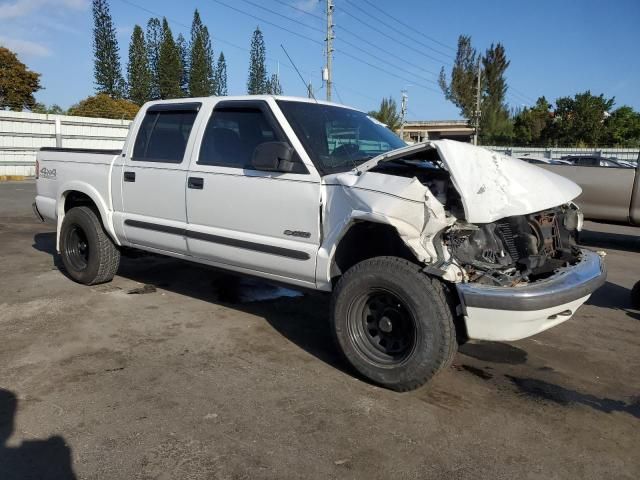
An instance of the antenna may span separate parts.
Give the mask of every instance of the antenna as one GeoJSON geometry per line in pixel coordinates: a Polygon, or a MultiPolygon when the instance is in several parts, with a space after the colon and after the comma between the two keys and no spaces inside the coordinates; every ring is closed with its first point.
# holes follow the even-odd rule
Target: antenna
{"type": "Polygon", "coordinates": [[[309,88],[309,86],[304,79],[300,72],[291,58],[283,45],[282,44],[280,45],[290,62],[293,67],[299,76],[309,94],[317,103],[317,100],[314,95],[312,89],[309,88]]]}

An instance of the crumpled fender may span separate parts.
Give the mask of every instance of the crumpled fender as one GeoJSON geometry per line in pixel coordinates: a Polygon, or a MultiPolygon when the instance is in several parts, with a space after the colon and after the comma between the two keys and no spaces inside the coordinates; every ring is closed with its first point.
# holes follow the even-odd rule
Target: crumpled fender
{"type": "MultiPolygon", "coordinates": [[[[439,257],[433,241],[436,234],[457,221],[455,217],[446,215],[444,207],[433,195],[430,190],[421,184],[417,179],[386,175],[374,172],[366,172],[359,175],[353,172],[346,172],[323,177],[323,239],[319,250],[316,271],[318,287],[329,290],[331,286],[331,267],[337,246],[341,239],[355,222],[366,221],[390,225],[395,228],[399,236],[420,262],[427,264],[432,263],[439,257]]],[[[449,255],[447,251],[442,250],[446,260],[449,255]]]]}

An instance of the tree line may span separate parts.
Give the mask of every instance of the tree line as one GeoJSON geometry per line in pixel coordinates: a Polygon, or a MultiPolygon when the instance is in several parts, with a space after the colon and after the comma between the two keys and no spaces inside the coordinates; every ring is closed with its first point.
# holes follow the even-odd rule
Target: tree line
{"type": "MultiPolygon", "coordinates": [[[[145,29],[138,25],[133,28],[125,74],[121,68],[119,47],[107,0],[93,0],[94,40],[94,74],[97,95],[84,99],[66,112],[57,105],[47,107],[35,101],[34,95],[41,87],[39,74],[30,70],[8,49],[0,46],[0,108],[19,110],[28,109],[34,112],[94,116],[113,118],[132,118],[147,100],[228,94],[225,53],[221,52],[215,62],[211,36],[198,11],[194,12],[189,41],[181,33],[175,37],[166,19],[150,18],[145,29]]],[[[440,73],[439,83],[445,98],[458,107],[461,115],[473,125],[479,120],[480,143],[487,145],[546,146],[605,146],[640,147],[640,114],[627,105],[614,108],[616,99],[593,94],[589,91],[558,99],[552,104],[542,95],[534,105],[514,109],[505,101],[509,88],[505,75],[510,64],[504,45],[497,42],[481,53],[474,47],[470,36],[461,35],[452,69],[448,75],[443,68],[440,73]],[[480,115],[477,119],[478,66],[483,67],[480,79],[480,115]]],[[[263,34],[258,26],[252,34],[246,90],[248,94],[282,94],[282,88],[277,74],[269,74],[266,64],[266,49],[263,34]]],[[[394,131],[400,128],[400,115],[395,101],[390,97],[383,100],[378,111],[369,112],[394,131]]]]}
{"type": "Polygon", "coordinates": [[[449,77],[442,68],[438,82],[446,98],[459,108],[461,114],[473,125],[477,119],[478,65],[482,66],[480,77],[479,139],[481,144],[491,145],[542,146],[583,146],[588,147],[605,146],[640,147],[640,114],[628,106],[622,106],[614,110],[615,99],[593,94],[587,91],[570,96],[557,98],[554,106],[543,96],[537,99],[536,105],[513,109],[506,102],[508,87],[505,75],[510,62],[507,58],[505,47],[501,43],[493,44],[481,55],[473,46],[470,36],[460,35],[456,56],[449,77]]]}
{"type": "Polygon", "coordinates": [[[97,94],[105,94],[114,99],[126,98],[139,106],[150,100],[227,94],[226,60],[222,51],[218,57],[217,62],[214,61],[214,52],[208,29],[203,23],[198,10],[194,12],[189,41],[180,33],[175,37],[166,19],[150,18],[146,24],[146,33],[139,24],[134,26],[129,46],[128,61],[125,74],[122,73],[116,32],[110,12],[107,0],[93,0],[94,38],[93,42],[94,54],[94,75],[97,94]]]}
{"type": "MultiPolygon", "coordinates": [[[[210,34],[197,9],[194,13],[188,42],[181,33],[175,38],[166,18],[150,18],[146,26],[146,33],[139,24],[134,26],[129,48],[126,77],[121,73],[119,51],[116,35],[107,0],[93,0],[94,34],[94,66],[96,90],[98,94],[105,94],[115,99],[126,98],[139,105],[150,100],[208,96],[212,95],[223,96],[228,94],[226,61],[223,51],[214,62],[214,52],[210,34]]],[[[266,65],[266,48],[261,30],[258,26],[252,34],[247,94],[282,94],[282,89],[277,73],[268,77],[266,65]]]]}
{"type": "MultiPolygon", "coordinates": [[[[67,111],[55,104],[48,107],[35,101],[34,93],[41,89],[40,74],[30,70],[8,49],[0,46],[0,109],[8,108],[19,111],[25,109],[38,113],[64,114],[111,118],[133,118],[141,105],[149,100],[228,95],[226,59],[222,50],[215,61],[211,36],[197,9],[194,11],[189,40],[180,33],[175,37],[166,18],[149,18],[145,30],[139,25],[134,25],[129,46],[127,63],[123,73],[115,27],[107,0],[93,0],[92,8],[93,20],[94,81],[96,95],[87,98],[74,105],[67,111]]],[[[257,26],[252,35],[247,83],[247,94],[282,94],[283,90],[277,73],[269,74],[266,64],[266,48],[262,31],[257,26]]]]}

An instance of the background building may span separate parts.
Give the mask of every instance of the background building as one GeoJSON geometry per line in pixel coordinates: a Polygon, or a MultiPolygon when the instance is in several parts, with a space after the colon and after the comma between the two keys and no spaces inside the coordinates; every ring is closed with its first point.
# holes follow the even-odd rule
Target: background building
{"type": "Polygon", "coordinates": [[[411,143],[421,142],[427,140],[450,139],[465,142],[472,142],[474,128],[469,125],[468,120],[435,120],[433,121],[409,121],[404,124],[404,140],[411,143]]]}

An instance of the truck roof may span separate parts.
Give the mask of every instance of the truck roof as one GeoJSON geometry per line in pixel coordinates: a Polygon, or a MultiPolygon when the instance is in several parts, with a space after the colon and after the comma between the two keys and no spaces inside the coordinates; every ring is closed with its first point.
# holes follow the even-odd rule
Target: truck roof
{"type": "Polygon", "coordinates": [[[276,95],[240,95],[236,96],[225,96],[191,97],[174,99],[156,100],[148,102],[144,105],[150,106],[150,105],[174,103],[182,103],[195,101],[205,103],[232,100],[266,100],[270,99],[299,102],[304,103],[315,103],[325,105],[335,106],[359,111],[359,110],[349,106],[337,103],[320,100],[316,100],[312,98],[294,96],[276,95]]]}

